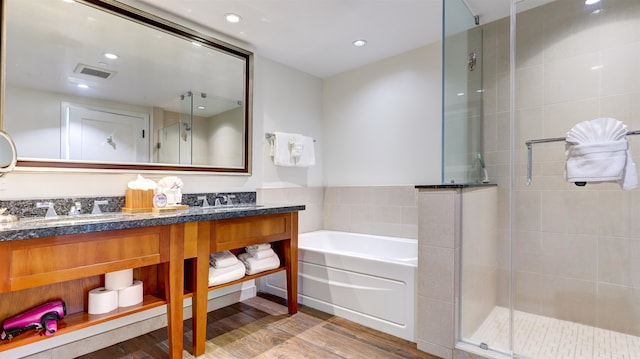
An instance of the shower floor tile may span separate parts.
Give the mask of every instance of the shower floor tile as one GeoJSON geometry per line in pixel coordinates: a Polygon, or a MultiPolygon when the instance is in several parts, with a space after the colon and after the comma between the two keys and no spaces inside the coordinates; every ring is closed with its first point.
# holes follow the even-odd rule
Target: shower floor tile
{"type": "MultiPolygon", "coordinates": [[[[640,359],[640,337],[625,334],[571,322],[518,311],[514,311],[514,330],[515,353],[527,358],[546,359],[640,359]]],[[[507,352],[509,331],[509,309],[496,306],[470,339],[477,343],[487,343],[490,348],[507,352]]]]}

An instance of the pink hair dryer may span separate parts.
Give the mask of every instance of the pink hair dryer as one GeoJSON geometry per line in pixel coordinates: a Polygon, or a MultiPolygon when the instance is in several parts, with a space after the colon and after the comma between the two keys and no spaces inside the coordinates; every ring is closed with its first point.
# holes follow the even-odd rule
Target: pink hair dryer
{"type": "Polygon", "coordinates": [[[25,331],[33,329],[40,330],[44,329],[44,334],[48,336],[53,335],[57,330],[57,321],[63,318],[66,314],[66,307],[64,301],[59,300],[49,302],[7,319],[2,324],[2,331],[0,334],[0,340],[9,340],[25,331]]]}

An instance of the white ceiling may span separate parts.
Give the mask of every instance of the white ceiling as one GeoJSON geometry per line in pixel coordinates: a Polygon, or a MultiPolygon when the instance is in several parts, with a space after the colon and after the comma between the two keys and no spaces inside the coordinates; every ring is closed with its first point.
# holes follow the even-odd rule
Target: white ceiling
{"type": "MultiPolygon", "coordinates": [[[[148,5],[156,7],[248,44],[259,55],[319,77],[324,78],[441,40],[442,18],[442,0],[137,0],[148,5]],[[226,13],[237,13],[244,19],[240,23],[232,24],[223,19],[226,13]],[[368,43],[366,47],[356,48],[351,44],[355,39],[366,39],[368,43]]],[[[479,15],[482,24],[509,15],[509,0],[462,0],[467,2],[473,13],[479,15]]]]}

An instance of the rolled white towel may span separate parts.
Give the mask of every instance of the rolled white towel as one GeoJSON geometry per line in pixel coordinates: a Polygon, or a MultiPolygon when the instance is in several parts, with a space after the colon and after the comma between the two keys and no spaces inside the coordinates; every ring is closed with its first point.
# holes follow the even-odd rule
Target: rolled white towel
{"type": "Polygon", "coordinates": [[[574,145],[569,146],[567,150],[566,173],[567,182],[616,182],[625,190],[636,188],[638,183],[636,169],[629,150],[627,139],[602,143],[574,145]]]}
{"type": "Polygon", "coordinates": [[[235,255],[226,249],[225,251],[210,253],[210,265],[215,268],[223,268],[232,266],[238,263],[238,260],[235,255]]]}
{"type": "Polygon", "coordinates": [[[274,269],[280,267],[280,258],[276,255],[262,259],[258,259],[253,257],[248,253],[243,253],[238,256],[239,260],[243,263],[246,268],[245,274],[249,275],[256,274],[264,271],[274,269]]]}
{"type": "Polygon", "coordinates": [[[213,286],[222,284],[230,282],[235,280],[240,279],[245,276],[246,269],[245,265],[241,262],[237,260],[236,264],[227,267],[221,268],[216,268],[210,267],[209,270],[208,285],[213,286]]]}
{"type": "Polygon", "coordinates": [[[263,259],[271,257],[276,255],[272,248],[268,248],[268,249],[256,251],[247,251],[251,257],[258,259],[263,259]]]}

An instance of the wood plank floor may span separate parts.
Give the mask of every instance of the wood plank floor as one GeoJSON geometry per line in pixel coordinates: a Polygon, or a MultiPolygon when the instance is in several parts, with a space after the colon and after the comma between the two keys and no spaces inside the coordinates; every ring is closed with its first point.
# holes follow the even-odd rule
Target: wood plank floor
{"type": "MultiPolygon", "coordinates": [[[[390,359],[413,358],[439,359],[416,349],[416,344],[301,305],[298,313],[292,316],[287,314],[287,309],[281,299],[262,295],[209,313],[208,318],[206,352],[201,358],[230,359],[258,358],[263,359],[275,358],[282,359],[317,358],[328,359],[337,358],[390,359]]],[[[80,357],[82,359],[131,359],[168,358],[167,332],[164,328],[80,357]]],[[[191,320],[186,320],[185,326],[184,348],[191,348],[191,320]]],[[[183,358],[194,358],[189,352],[183,351],[183,358]]]]}

